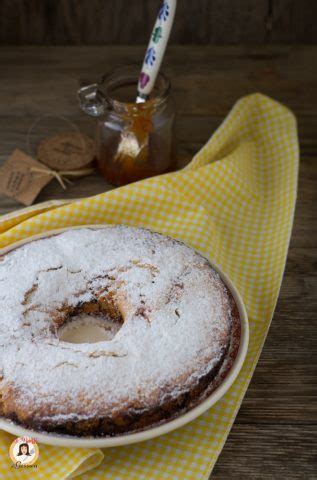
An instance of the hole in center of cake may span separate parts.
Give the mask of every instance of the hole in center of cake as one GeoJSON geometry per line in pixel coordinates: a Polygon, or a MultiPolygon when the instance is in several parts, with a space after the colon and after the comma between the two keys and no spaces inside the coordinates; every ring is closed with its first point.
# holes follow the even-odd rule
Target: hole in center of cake
{"type": "Polygon", "coordinates": [[[122,323],[112,319],[111,317],[103,313],[90,314],[84,313],[78,313],[78,314],[70,317],[68,321],[61,326],[57,331],[57,335],[60,341],[76,344],[83,343],[94,343],[112,340],[118,332],[122,326],[122,323]]]}

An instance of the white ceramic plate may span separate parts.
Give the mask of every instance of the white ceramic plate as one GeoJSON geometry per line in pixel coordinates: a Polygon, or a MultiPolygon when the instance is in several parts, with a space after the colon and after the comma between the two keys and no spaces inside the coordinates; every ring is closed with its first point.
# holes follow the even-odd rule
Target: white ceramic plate
{"type": "MultiPolygon", "coordinates": [[[[241,320],[241,336],[239,349],[238,353],[230,370],[222,382],[207,398],[194,408],[174,419],[158,426],[155,426],[144,431],[112,437],[104,437],[100,438],[90,437],[75,437],[50,433],[42,433],[24,428],[6,419],[0,417],[0,429],[13,434],[18,437],[25,436],[36,438],[37,442],[50,445],[69,447],[96,448],[105,448],[131,444],[140,442],[154,438],[172,431],[181,427],[195,419],[205,412],[217,402],[228,390],[238,375],[245,359],[247,351],[249,338],[249,328],[246,310],[240,295],[230,280],[214,262],[210,262],[213,268],[217,271],[235,299],[239,312],[241,320]]],[[[20,241],[0,250],[0,255],[5,253],[32,240],[43,238],[73,228],[109,228],[109,226],[101,225],[86,225],[88,226],[72,227],[50,231],[43,234],[32,236],[25,240],[20,241]]]]}

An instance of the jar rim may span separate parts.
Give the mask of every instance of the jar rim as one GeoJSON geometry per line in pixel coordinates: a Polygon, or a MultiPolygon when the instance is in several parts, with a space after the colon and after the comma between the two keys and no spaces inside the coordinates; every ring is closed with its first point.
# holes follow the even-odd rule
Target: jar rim
{"type": "Polygon", "coordinates": [[[135,64],[131,64],[121,67],[116,67],[103,75],[99,87],[105,97],[107,102],[114,110],[123,111],[127,108],[135,107],[136,110],[147,109],[150,105],[155,108],[159,107],[166,102],[171,88],[171,84],[169,78],[161,70],[158,75],[153,89],[154,95],[144,102],[140,103],[129,102],[120,100],[114,97],[113,93],[115,89],[128,84],[135,84],[135,98],[137,95],[137,87],[140,71],[139,65],[135,64]]]}

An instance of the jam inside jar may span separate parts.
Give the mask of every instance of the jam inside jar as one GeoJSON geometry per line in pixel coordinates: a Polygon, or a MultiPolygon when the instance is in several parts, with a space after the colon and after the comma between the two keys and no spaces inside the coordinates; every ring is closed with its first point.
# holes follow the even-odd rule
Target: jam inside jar
{"type": "Polygon", "coordinates": [[[176,143],[174,134],[175,112],[170,96],[170,83],[163,73],[159,75],[155,86],[149,99],[143,103],[135,103],[139,71],[137,67],[126,67],[114,71],[111,75],[106,76],[98,87],[106,102],[108,107],[97,120],[96,146],[97,150],[97,158],[99,169],[107,181],[114,185],[123,185],[149,177],[172,171],[176,168],[176,143]]]}

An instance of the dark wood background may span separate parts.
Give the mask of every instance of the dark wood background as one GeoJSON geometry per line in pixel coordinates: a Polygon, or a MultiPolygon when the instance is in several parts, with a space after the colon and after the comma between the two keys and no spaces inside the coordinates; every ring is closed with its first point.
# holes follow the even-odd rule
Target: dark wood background
{"type": "MultiPolygon", "coordinates": [[[[5,45],[81,45],[125,44],[134,45],[146,43],[156,16],[161,0],[0,0],[0,44],[5,45]]],[[[289,44],[300,43],[317,43],[317,0],[179,0],[176,19],[171,41],[176,44],[242,44],[285,43],[289,44]]]]}

